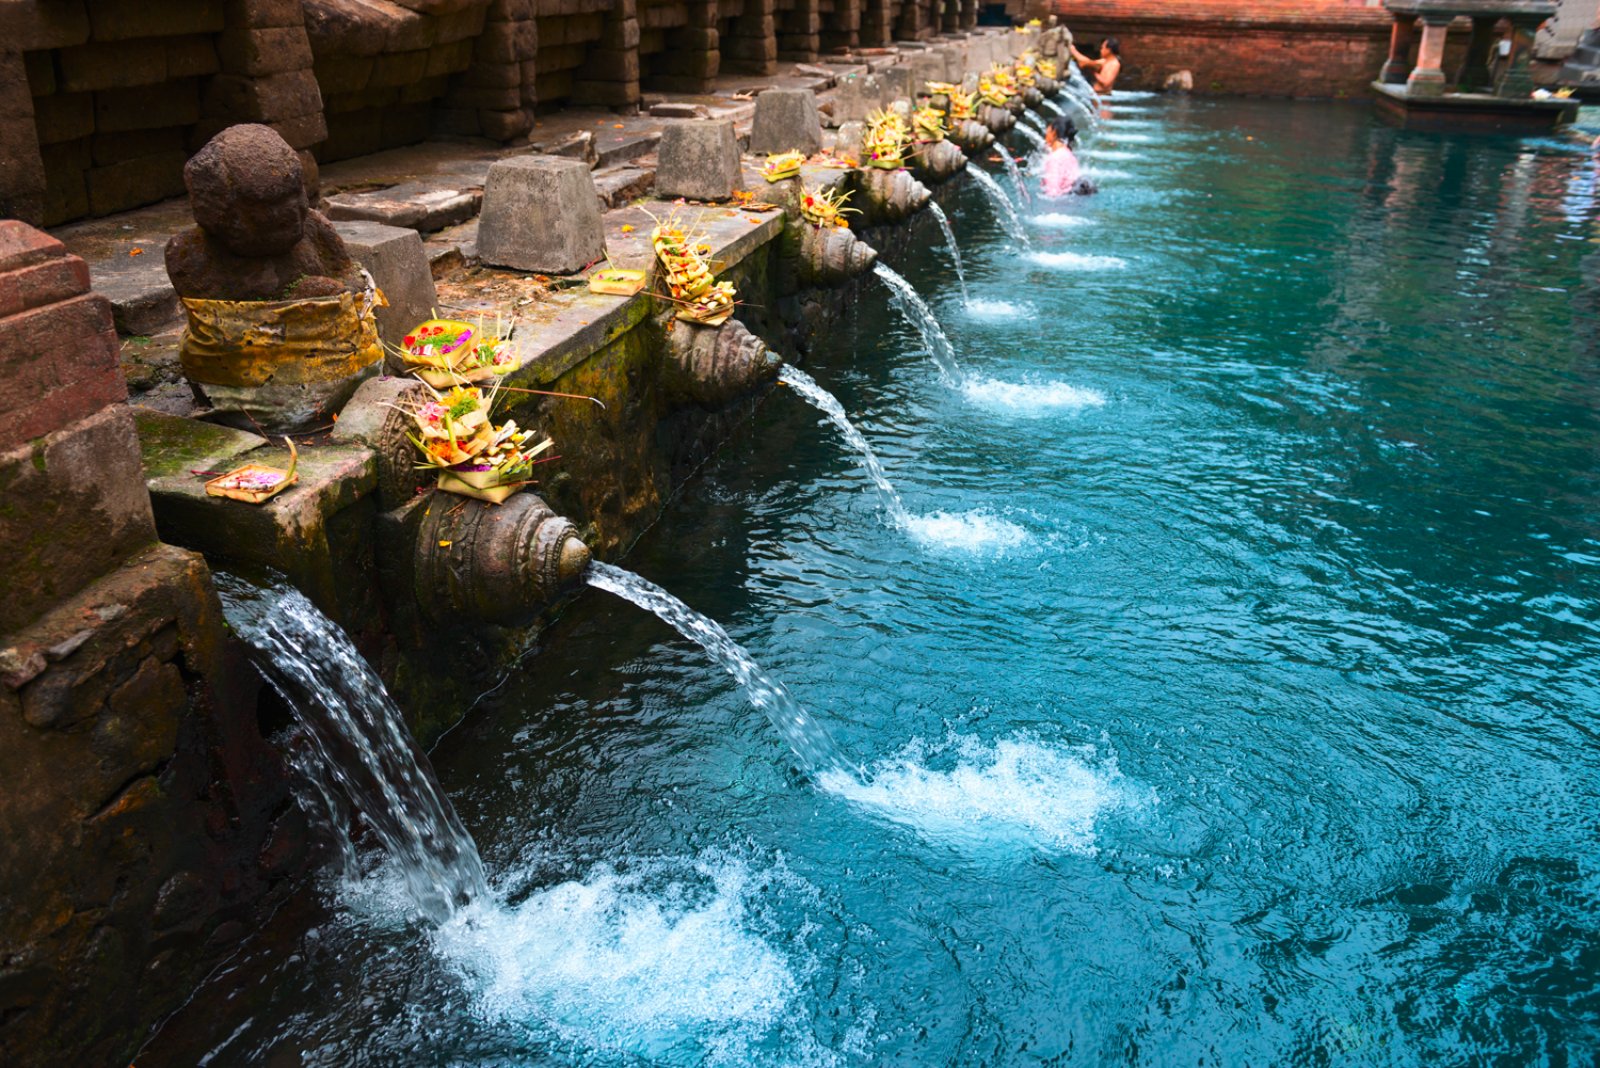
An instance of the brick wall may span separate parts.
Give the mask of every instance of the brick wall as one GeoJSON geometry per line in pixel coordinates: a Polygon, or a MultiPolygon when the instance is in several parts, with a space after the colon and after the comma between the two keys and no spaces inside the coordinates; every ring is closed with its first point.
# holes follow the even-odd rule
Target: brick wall
{"type": "Polygon", "coordinates": [[[1168,75],[1183,68],[1194,72],[1196,92],[1293,97],[1362,97],[1384,62],[1392,19],[1380,5],[1353,0],[1054,0],[1054,12],[1072,31],[1083,51],[1105,36],[1117,36],[1121,42],[1124,68],[1119,87],[1158,90],[1168,75]]]}

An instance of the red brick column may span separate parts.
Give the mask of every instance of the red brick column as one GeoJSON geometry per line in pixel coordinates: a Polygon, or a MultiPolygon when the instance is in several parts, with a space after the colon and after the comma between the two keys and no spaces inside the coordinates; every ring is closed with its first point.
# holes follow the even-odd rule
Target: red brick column
{"type": "Polygon", "coordinates": [[[832,52],[839,49],[856,47],[860,42],[859,34],[861,15],[862,0],[837,0],[831,18],[824,19],[820,34],[819,48],[824,52],[832,52]]]}
{"type": "Polygon", "coordinates": [[[1417,96],[1435,96],[1444,93],[1445,79],[1442,66],[1445,43],[1451,20],[1450,16],[1424,15],[1421,20],[1423,26],[1416,65],[1407,79],[1407,94],[1417,96]]]}
{"type": "Polygon", "coordinates": [[[894,35],[889,4],[889,0],[864,0],[864,5],[860,29],[860,42],[863,47],[880,47],[890,44],[894,35]]]}
{"type": "Polygon", "coordinates": [[[687,21],[684,26],[667,31],[665,53],[656,57],[656,74],[651,80],[651,87],[670,92],[702,93],[711,89],[721,67],[721,42],[717,27],[718,8],[715,0],[691,0],[686,6],[687,21]]]}
{"type": "Polygon", "coordinates": [[[1388,84],[1404,84],[1410,71],[1409,53],[1415,37],[1416,16],[1396,15],[1393,22],[1388,57],[1379,75],[1379,80],[1388,84]]]}
{"type": "Polygon", "coordinates": [[[21,52],[0,51],[0,215],[42,223],[45,215],[46,176],[36,128],[33,98],[21,52]]]}

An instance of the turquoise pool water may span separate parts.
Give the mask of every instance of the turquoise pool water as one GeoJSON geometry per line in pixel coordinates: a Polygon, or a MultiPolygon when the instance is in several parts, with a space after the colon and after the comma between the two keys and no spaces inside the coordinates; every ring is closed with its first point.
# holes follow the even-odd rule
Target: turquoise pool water
{"type": "Polygon", "coordinates": [[[441,744],[433,758],[504,899],[433,933],[408,924],[383,879],[285,916],[266,941],[199,997],[140,1064],[515,1064],[1234,1065],[1593,1064],[1600,1055],[1600,363],[1596,161],[1576,141],[1442,138],[1387,130],[1359,106],[1139,99],[1118,105],[1085,155],[1104,191],[1077,204],[1032,207],[1030,255],[1011,247],[975,188],[949,203],[974,302],[964,307],[935,228],[924,253],[892,264],[929,298],[967,374],[946,381],[876,287],[806,369],[840,398],[876,451],[912,518],[897,527],[830,424],[784,391],[700,475],[625,563],[725,625],[869,774],[812,783],[736,685],[652,616],[595,591],[573,606],[542,653],[441,744]]]}

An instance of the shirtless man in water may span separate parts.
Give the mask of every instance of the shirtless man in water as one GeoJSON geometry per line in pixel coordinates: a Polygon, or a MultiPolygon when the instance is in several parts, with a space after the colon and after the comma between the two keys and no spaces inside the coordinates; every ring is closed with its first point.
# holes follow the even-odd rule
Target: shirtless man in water
{"type": "Polygon", "coordinates": [[[1120,42],[1113,36],[1101,42],[1098,59],[1092,59],[1077,50],[1075,46],[1070,45],[1073,57],[1085,73],[1093,76],[1093,87],[1095,92],[1102,96],[1110,95],[1120,71],[1120,42]]]}

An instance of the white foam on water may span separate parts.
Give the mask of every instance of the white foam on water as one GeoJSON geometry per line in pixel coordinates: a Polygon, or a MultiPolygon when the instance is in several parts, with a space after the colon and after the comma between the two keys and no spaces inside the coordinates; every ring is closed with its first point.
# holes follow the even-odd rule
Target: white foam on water
{"type": "Polygon", "coordinates": [[[1036,225],[1055,228],[1067,228],[1091,224],[1092,220],[1088,217],[1058,212],[1051,212],[1031,216],[1030,220],[1036,225]]]}
{"type": "Polygon", "coordinates": [[[957,513],[939,511],[923,515],[909,515],[905,522],[907,530],[915,540],[931,548],[950,550],[975,555],[1000,555],[1033,544],[1034,538],[1025,528],[986,509],[976,509],[957,513]]]}
{"type": "Polygon", "coordinates": [[[1127,161],[1145,158],[1142,152],[1127,150],[1104,149],[1094,151],[1088,154],[1094,160],[1106,160],[1127,161]]]}
{"type": "Polygon", "coordinates": [[[1026,255],[1028,261],[1042,267],[1061,270],[1074,270],[1097,271],[1120,269],[1126,266],[1126,261],[1118,257],[1067,251],[1057,252],[1033,252],[1026,255]]]}
{"type": "Polygon", "coordinates": [[[1005,300],[982,298],[975,298],[966,302],[965,309],[967,315],[974,318],[995,319],[1031,319],[1037,313],[1032,306],[1005,300]]]}
{"type": "Polygon", "coordinates": [[[515,905],[484,901],[465,910],[431,935],[437,952],[463,977],[481,1014],[587,1050],[671,1064],[835,1064],[834,1055],[792,1026],[803,1014],[795,1004],[803,977],[781,950],[754,932],[751,913],[776,873],[754,874],[743,861],[704,856],[694,861],[634,861],[623,870],[601,863],[584,878],[538,889],[515,905]]]}
{"type": "Polygon", "coordinates": [[[1127,179],[1137,177],[1132,172],[1113,168],[1103,168],[1093,165],[1084,168],[1083,173],[1094,179],[1127,179]]]}
{"type": "Polygon", "coordinates": [[[1057,381],[1034,381],[1010,382],[994,378],[974,377],[963,382],[962,388],[969,400],[989,408],[1020,415],[1039,415],[1062,410],[1074,411],[1103,406],[1107,398],[1100,391],[1057,381]]]}
{"type": "Polygon", "coordinates": [[[1119,130],[1111,129],[1106,131],[1105,138],[1115,142],[1141,144],[1153,143],[1157,140],[1154,135],[1135,133],[1124,133],[1119,130]]]}
{"type": "Polygon", "coordinates": [[[1153,98],[1158,95],[1155,91],[1116,90],[1110,97],[1106,98],[1109,105],[1114,107],[1116,102],[1126,100],[1140,100],[1153,98]]]}
{"type": "Polygon", "coordinates": [[[1053,743],[1024,731],[990,743],[969,735],[952,735],[935,747],[916,738],[898,753],[869,767],[864,782],[833,772],[820,779],[821,787],[930,837],[981,850],[997,842],[1018,842],[1041,849],[1091,855],[1097,851],[1096,822],[1104,813],[1151,803],[1154,796],[1124,779],[1113,756],[1101,755],[1094,746],[1053,743]]]}

